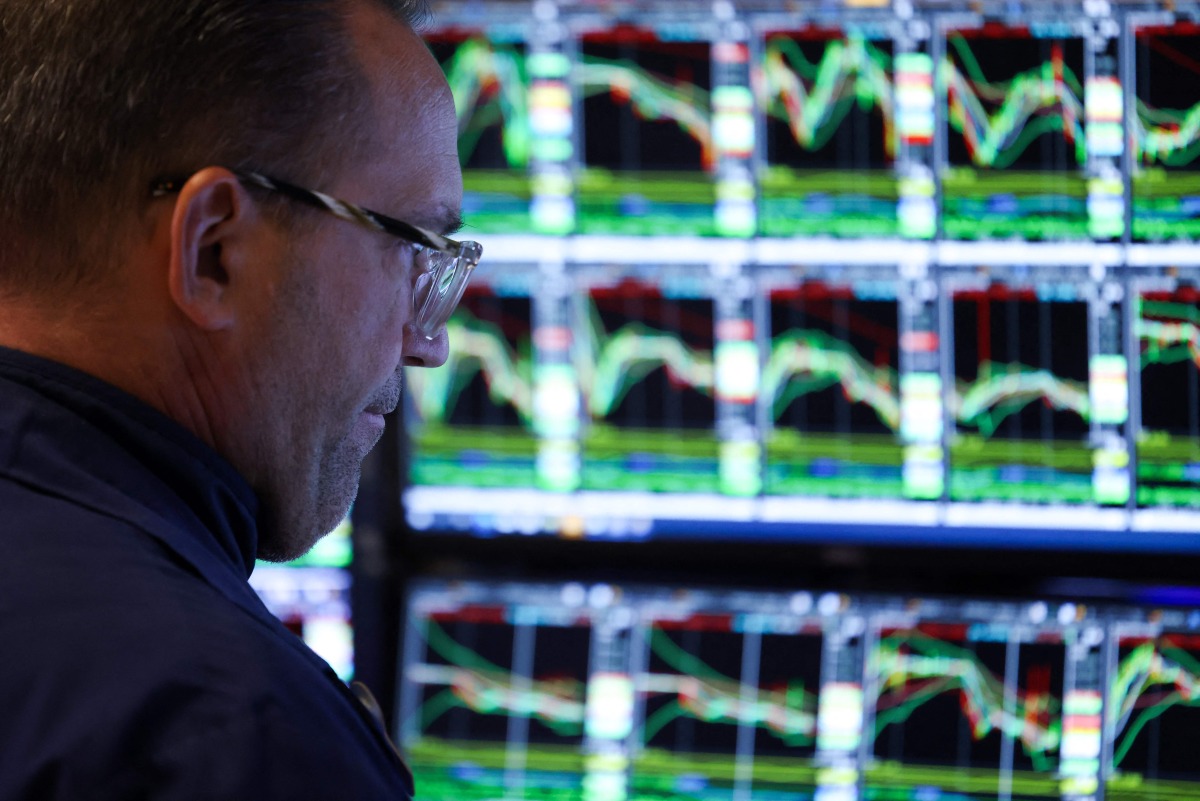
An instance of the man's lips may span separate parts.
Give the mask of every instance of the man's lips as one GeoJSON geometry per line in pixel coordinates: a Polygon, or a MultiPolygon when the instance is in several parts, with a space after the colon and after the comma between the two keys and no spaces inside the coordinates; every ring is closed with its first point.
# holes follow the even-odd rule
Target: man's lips
{"type": "Polygon", "coordinates": [[[399,403],[400,397],[400,392],[398,386],[394,391],[390,391],[382,398],[372,402],[364,408],[364,412],[371,414],[386,415],[394,412],[399,403]]]}

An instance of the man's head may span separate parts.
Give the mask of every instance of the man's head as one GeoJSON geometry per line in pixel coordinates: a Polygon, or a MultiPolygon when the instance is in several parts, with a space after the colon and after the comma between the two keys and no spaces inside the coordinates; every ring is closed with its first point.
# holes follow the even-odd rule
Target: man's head
{"type": "Polygon", "coordinates": [[[123,386],[189,427],[233,463],[256,490],[263,504],[260,556],[282,560],[302,553],[340,520],[355,495],[362,458],[382,433],[380,417],[398,401],[401,365],[437,365],[446,358],[444,332],[429,340],[413,331],[412,244],[322,212],[238,178],[242,169],[270,174],[443,234],[456,228],[461,197],[453,101],[437,65],[412,29],[422,10],[412,3],[371,0],[167,0],[133,5],[115,0],[0,1],[0,161],[13,167],[0,180],[0,234],[16,245],[0,258],[0,302],[8,314],[0,326],[0,342],[60,359],[123,386]],[[173,192],[154,197],[150,185],[164,175],[188,176],[173,192]]]}
{"type": "MultiPolygon", "coordinates": [[[[106,248],[112,240],[95,241],[101,222],[121,215],[139,201],[146,181],[159,172],[215,163],[301,170],[314,177],[335,166],[335,157],[357,150],[356,121],[362,112],[361,79],[349,54],[350,40],[338,33],[349,5],[331,0],[166,0],[134,4],[117,0],[5,0],[0,3],[0,164],[0,228],[7,242],[25,243],[24,233],[51,233],[69,258],[60,258],[41,241],[0,255],[0,287],[17,279],[23,285],[95,278],[99,270],[82,253],[106,248]]],[[[423,5],[411,0],[392,0],[388,5],[396,17],[412,24],[421,17],[423,5]]]]}

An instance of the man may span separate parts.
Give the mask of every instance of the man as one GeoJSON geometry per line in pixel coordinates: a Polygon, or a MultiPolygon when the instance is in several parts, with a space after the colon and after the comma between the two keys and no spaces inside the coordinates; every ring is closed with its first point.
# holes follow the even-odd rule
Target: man
{"type": "Polygon", "coordinates": [[[438,67],[414,31],[423,9],[402,0],[0,0],[0,430],[0,799],[377,799],[411,795],[410,778],[379,724],[323,662],[271,617],[246,583],[256,557],[287,560],[305,552],[344,516],[356,492],[361,463],[399,399],[401,366],[438,366],[446,357],[445,323],[479,254],[478,246],[444,239],[457,227],[461,196],[453,102],[438,67]]]}

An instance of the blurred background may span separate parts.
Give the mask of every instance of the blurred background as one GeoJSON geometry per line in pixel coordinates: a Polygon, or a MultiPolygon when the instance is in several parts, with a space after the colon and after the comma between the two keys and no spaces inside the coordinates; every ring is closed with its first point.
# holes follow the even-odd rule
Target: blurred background
{"type": "Polygon", "coordinates": [[[1190,2],[886,2],[439,2],[427,39],[455,92],[466,193],[464,237],[483,242],[485,256],[451,325],[447,366],[408,372],[405,408],[369,461],[352,519],[299,564],[258,567],[252,580],[269,605],[344,676],[364,679],[378,694],[417,777],[420,799],[734,800],[1200,799],[1200,210],[1200,5],[1190,2]]]}

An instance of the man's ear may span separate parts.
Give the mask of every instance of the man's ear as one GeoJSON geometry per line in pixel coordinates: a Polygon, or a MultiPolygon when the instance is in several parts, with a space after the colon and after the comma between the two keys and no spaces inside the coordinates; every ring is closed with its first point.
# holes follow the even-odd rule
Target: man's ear
{"type": "Polygon", "coordinates": [[[250,255],[247,248],[253,240],[252,231],[261,221],[256,205],[236,176],[225,168],[209,167],[194,174],[181,188],[171,222],[171,247],[168,277],[170,295],[181,312],[204,331],[226,329],[235,322],[234,289],[240,289],[241,269],[250,255]]]}

